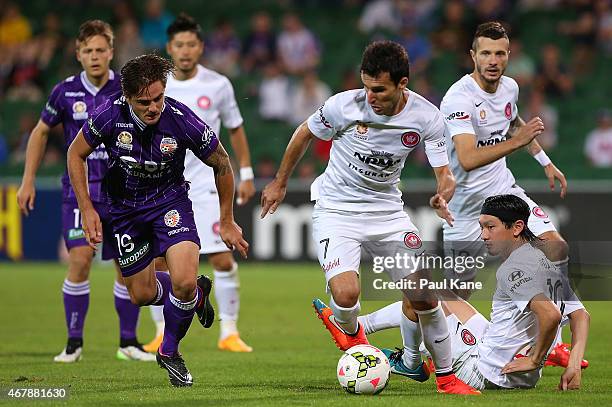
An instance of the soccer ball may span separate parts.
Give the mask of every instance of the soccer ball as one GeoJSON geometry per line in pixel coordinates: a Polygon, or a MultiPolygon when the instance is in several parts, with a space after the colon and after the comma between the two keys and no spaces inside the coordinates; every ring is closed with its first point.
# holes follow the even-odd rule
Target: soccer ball
{"type": "Polygon", "coordinates": [[[337,376],[340,384],[347,392],[357,394],[379,394],[386,386],[390,377],[390,364],[388,359],[382,351],[375,347],[370,345],[356,345],[346,351],[339,360],[337,368],[337,376]]]}

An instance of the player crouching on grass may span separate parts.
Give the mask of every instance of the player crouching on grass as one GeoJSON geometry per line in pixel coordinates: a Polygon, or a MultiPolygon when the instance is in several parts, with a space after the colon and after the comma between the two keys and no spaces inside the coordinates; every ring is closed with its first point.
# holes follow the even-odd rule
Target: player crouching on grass
{"type": "MultiPolygon", "coordinates": [[[[496,289],[493,296],[490,322],[468,303],[460,299],[443,302],[452,339],[453,369],[457,377],[477,389],[506,389],[535,387],[542,374],[543,366],[561,326],[569,322],[572,334],[571,351],[568,364],[562,375],[558,386],[560,390],[579,389],[581,382],[581,366],[586,346],[590,320],[589,314],[570,288],[567,279],[536,245],[537,237],[526,227],[530,212],[528,204],[517,196],[508,194],[489,197],[484,201],[479,219],[483,239],[488,252],[503,261],[496,272],[496,289]]],[[[383,350],[389,356],[393,372],[401,374],[405,355],[411,355],[418,351],[419,345],[415,343],[404,343],[404,348],[394,352],[388,349],[383,350]]]]}

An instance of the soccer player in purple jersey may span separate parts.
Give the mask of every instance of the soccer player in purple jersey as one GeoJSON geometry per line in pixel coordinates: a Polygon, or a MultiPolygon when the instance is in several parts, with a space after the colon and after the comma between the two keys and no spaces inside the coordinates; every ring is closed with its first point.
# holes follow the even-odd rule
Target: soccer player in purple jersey
{"type": "MultiPolygon", "coordinates": [[[[84,70],[78,75],[69,77],[55,86],[28,141],[24,174],[17,196],[19,206],[25,215],[34,209],[35,193],[35,175],[43,157],[50,128],[62,123],[67,148],[91,113],[111,96],[121,91],[119,78],[109,67],[113,54],[113,33],[108,23],[98,20],[90,20],[81,25],[76,42],[76,56],[84,70]]],[[[64,350],[53,359],[57,362],[77,362],[81,357],[83,342],[83,329],[89,303],[89,276],[94,250],[88,246],[81,224],[81,216],[74,192],[70,185],[68,174],[62,176],[63,194],[62,212],[63,236],[69,255],[68,272],[62,287],[68,336],[67,344],[64,350]]],[[[143,351],[136,337],[139,308],[132,304],[117,265],[117,276],[114,286],[115,307],[119,317],[120,329],[120,346],[116,354],[119,359],[153,361],[151,356],[143,351]]],[[[105,197],[101,190],[101,181],[107,169],[107,153],[101,145],[87,157],[89,193],[104,226],[104,233],[111,237],[105,197]]],[[[102,247],[102,259],[112,259],[116,257],[112,245],[107,244],[102,247]]]]}
{"type": "Polygon", "coordinates": [[[206,276],[197,277],[200,243],[188,194],[189,185],[183,177],[186,149],[190,150],[202,161],[213,168],[220,206],[220,235],[229,248],[237,250],[246,258],[248,245],[233,217],[234,180],[229,157],[212,129],[183,104],[173,99],[164,97],[166,81],[174,66],[170,61],[155,55],[144,55],[131,60],[121,70],[122,96],[109,100],[96,111],[79,133],[68,150],[68,169],[83,218],[83,228],[91,248],[103,240],[100,218],[93,204],[87,186],[86,157],[103,142],[109,156],[109,169],[104,180],[104,187],[110,198],[111,223],[121,271],[133,302],[139,305],[164,305],[165,336],[156,356],[159,366],[167,370],[171,384],[175,386],[191,386],[194,381],[178,350],[180,340],[185,336],[195,312],[204,328],[213,323],[214,312],[209,300],[212,283],[206,276]],[[154,272],[154,257],[165,257],[170,273],[154,272]]]}

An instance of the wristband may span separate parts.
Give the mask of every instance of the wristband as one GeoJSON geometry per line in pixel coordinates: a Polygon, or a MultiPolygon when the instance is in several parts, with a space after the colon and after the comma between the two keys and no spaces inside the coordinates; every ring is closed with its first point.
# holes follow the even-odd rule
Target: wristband
{"type": "Polygon", "coordinates": [[[552,163],[551,159],[548,157],[544,150],[541,150],[541,151],[533,156],[534,159],[539,162],[542,167],[544,167],[552,163]]]}
{"type": "Polygon", "coordinates": [[[241,181],[246,181],[253,180],[254,178],[254,173],[252,167],[243,167],[241,168],[240,169],[240,177],[241,181]]]}

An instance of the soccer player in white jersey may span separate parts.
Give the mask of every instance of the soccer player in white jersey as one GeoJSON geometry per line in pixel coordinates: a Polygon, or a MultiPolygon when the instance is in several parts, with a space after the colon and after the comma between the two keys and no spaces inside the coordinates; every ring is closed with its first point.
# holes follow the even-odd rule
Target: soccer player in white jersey
{"type": "MultiPolygon", "coordinates": [[[[441,104],[441,112],[445,115],[447,139],[451,169],[457,180],[456,191],[448,206],[455,219],[454,225],[443,224],[444,245],[458,253],[476,256],[482,249],[478,216],[480,206],[488,196],[505,193],[517,195],[529,204],[531,212],[528,227],[541,239],[541,248],[550,259],[566,271],[568,262],[568,247],[548,216],[516,183],[513,175],[506,165],[505,157],[515,151],[524,147],[543,167],[552,191],[556,180],[560,181],[561,197],[565,196],[567,185],[565,177],[549,159],[539,145],[536,138],[545,129],[542,120],[536,117],[525,123],[518,113],[517,105],[519,90],[517,83],[513,79],[503,75],[509,59],[509,39],[503,26],[497,22],[486,22],[477,27],[470,53],[474,62],[474,72],[464,76],[449,88],[441,104]]],[[[398,326],[400,322],[397,315],[400,304],[396,303],[361,318],[368,334],[379,330],[398,326]]],[[[548,365],[564,365],[568,351],[559,334],[555,351],[548,361],[548,365]]],[[[467,279],[473,279],[473,275],[458,276],[467,279]]],[[[589,366],[584,360],[583,367],[589,366]]]]}
{"type": "Polygon", "coordinates": [[[443,305],[448,314],[447,321],[452,338],[453,350],[453,367],[458,377],[476,389],[534,388],[541,377],[545,359],[550,351],[561,325],[569,323],[572,334],[572,348],[566,368],[562,374],[559,385],[559,390],[578,389],[581,384],[581,363],[586,348],[590,319],[588,312],[569,287],[567,276],[536,247],[538,238],[527,227],[531,211],[528,204],[516,195],[507,194],[489,197],[484,202],[479,219],[482,238],[489,254],[500,257],[501,263],[496,273],[496,289],[493,296],[490,322],[465,301],[445,301],[443,305]]]}
{"type": "MultiPolygon", "coordinates": [[[[443,119],[438,109],[419,95],[406,89],[409,75],[408,55],[402,46],[390,41],[379,41],[369,45],[364,52],[361,67],[361,78],[365,88],[346,91],[332,96],[318,110],[296,129],[284,155],[275,179],[262,192],[262,218],[276,210],[284,198],[288,179],[313,139],[333,140],[329,163],[325,171],[312,185],[311,194],[316,203],[313,215],[313,237],[317,247],[318,257],[331,293],[330,308],[316,299],[312,305],[343,351],[354,345],[368,343],[362,326],[358,323],[360,286],[358,274],[362,244],[369,242],[400,243],[397,247],[413,257],[423,252],[422,243],[417,229],[404,211],[398,184],[402,168],[409,153],[422,141],[437,181],[437,192],[429,201],[440,217],[452,224],[452,217],[446,205],[454,190],[454,177],[449,169],[445,144],[443,119]]],[[[450,336],[443,312],[437,299],[429,292],[416,293],[405,290],[404,299],[417,313],[425,344],[436,364],[437,392],[474,395],[480,393],[456,378],[452,371],[450,336]]],[[[426,381],[430,375],[422,361],[411,372],[426,381]]],[[[416,268],[399,278],[413,279],[424,271],[416,268]]]]}
{"type": "MultiPolygon", "coordinates": [[[[173,60],[177,68],[173,76],[168,78],[165,94],[185,104],[215,131],[215,135],[220,133],[221,122],[229,131],[231,144],[240,166],[240,182],[237,189],[237,205],[244,205],[255,193],[248,143],[243,125],[243,120],[234,96],[233,88],[228,78],[199,64],[204,48],[203,37],[201,27],[189,15],[181,14],[167,29],[168,40],[166,50],[173,60]]],[[[240,303],[239,289],[238,266],[231,253],[219,235],[219,206],[212,168],[203,164],[191,151],[187,151],[184,176],[190,183],[189,197],[193,203],[196,224],[201,243],[200,254],[206,254],[209,262],[214,270],[215,294],[220,322],[220,334],[218,344],[220,350],[236,352],[250,352],[254,349],[242,340],[237,329],[237,322],[240,303]]],[[[158,334],[155,340],[144,347],[155,353],[163,336],[163,314],[158,310],[154,310],[153,314],[158,326],[158,334]]],[[[165,269],[162,261],[156,261],[158,269],[165,269]]]]}

